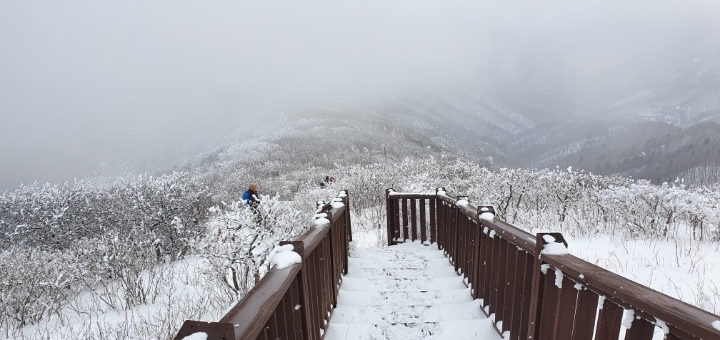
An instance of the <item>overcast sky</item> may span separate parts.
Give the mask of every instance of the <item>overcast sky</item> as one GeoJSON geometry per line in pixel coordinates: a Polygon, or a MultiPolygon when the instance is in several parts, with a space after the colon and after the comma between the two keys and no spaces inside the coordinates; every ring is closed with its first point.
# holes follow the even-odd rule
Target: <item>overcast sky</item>
{"type": "MultiPolygon", "coordinates": [[[[114,164],[129,162],[139,172],[147,166],[165,165],[223,141],[229,132],[255,124],[275,121],[279,113],[330,105],[336,102],[376,100],[419,91],[431,91],[467,81],[514,84],[531,72],[565,75],[616,68],[639,56],[660,62],[666,60],[652,54],[656,47],[718,34],[718,1],[356,1],[259,2],[235,1],[51,1],[9,0],[0,2],[0,191],[36,181],[55,183],[91,174],[102,160],[114,164]]],[[[244,138],[252,138],[252,132],[243,132],[244,138]]]]}

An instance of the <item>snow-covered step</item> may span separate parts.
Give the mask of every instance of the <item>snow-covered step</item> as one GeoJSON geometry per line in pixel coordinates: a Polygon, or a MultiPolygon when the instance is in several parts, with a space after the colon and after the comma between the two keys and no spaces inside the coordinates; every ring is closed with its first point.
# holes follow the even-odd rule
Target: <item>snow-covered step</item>
{"type": "Polygon", "coordinates": [[[484,318],[484,314],[481,312],[479,300],[460,303],[449,303],[437,305],[388,306],[375,306],[340,305],[333,311],[332,318],[332,322],[343,323],[384,324],[390,324],[401,323],[405,324],[414,323],[435,323],[447,321],[470,320],[484,318]]]}
{"type": "Polygon", "coordinates": [[[385,278],[389,279],[402,278],[416,278],[427,277],[431,278],[450,277],[457,276],[457,274],[452,266],[445,267],[434,267],[424,268],[420,267],[408,268],[355,268],[351,270],[348,270],[346,277],[355,278],[385,278]]]}
{"type": "Polygon", "coordinates": [[[416,278],[359,278],[346,276],[342,281],[341,291],[401,291],[399,290],[410,291],[452,289],[462,289],[466,288],[462,277],[455,275],[454,276],[430,278],[426,277],[416,278]]]}
{"type": "Polygon", "coordinates": [[[338,297],[337,306],[333,313],[325,336],[325,340],[350,339],[474,339],[501,340],[491,323],[482,312],[479,300],[473,300],[470,291],[443,253],[435,244],[426,247],[419,242],[408,242],[387,248],[356,249],[350,254],[348,274],[344,276],[338,297]]]}
{"type": "Polygon", "coordinates": [[[466,289],[423,291],[343,291],[342,289],[338,295],[338,304],[364,306],[372,305],[387,306],[438,305],[436,304],[467,302],[472,301],[472,297],[470,294],[470,289],[466,289]]]}
{"type": "Polygon", "coordinates": [[[337,323],[331,322],[325,337],[326,340],[355,339],[390,340],[403,339],[411,340],[420,339],[455,340],[467,340],[471,339],[490,340],[499,340],[501,339],[493,328],[491,321],[488,319],[481,319],[477,320],[469,320],[451,321],[436,323],[403,324],[399,323],[395,324],[367,324],[337,323]]]}
{"type": "Polygon", "coordinates": [[[399,259],[377,259],[355,258],[349,258],[349,270],[351,271],[360,268],[417,268],[440,267],[453,267],[444,256],[443,258],[431,259],[409,259],[405,258],[399,259]]]}
{"type": "Polygon", "coordinates": [[[386,250],[376,249],[361,249],[357,250],[357,258],[366,259],[397,260],[395,259],[447,259],[444,254],[444,252],[439,250],[434,246],[432,247],[436,250],[427,250],[415,252],[401,251],[392,251],[393,247],[399,247],[394,245],[386,250]]]}

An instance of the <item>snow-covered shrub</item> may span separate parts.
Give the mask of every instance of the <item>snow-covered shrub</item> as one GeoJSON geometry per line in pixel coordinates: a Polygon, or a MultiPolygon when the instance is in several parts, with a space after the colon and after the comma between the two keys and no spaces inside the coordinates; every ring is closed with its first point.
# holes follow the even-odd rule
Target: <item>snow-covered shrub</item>
{"type": "Polygon", "coordinates": [[[68,266],[77,255],[70,251],[46,250],[38,250],[12,246],[0,252],[0,308],[0,327],[7,329],[13,326],[23,326],[35,323],[52,315],[58,315],[75,292],[71,284],[76,281],[81,273],[77,266],[68,266]]]}
{"type": "Polygon", "coordinates": [[[236,203],[229,205],[227,210],[211,217],[207,224],[206,233],[198,240],[196,247],[200,256],[208,259],[212,266],[214,275],[218,282],[223,282],[229,294],[236,298],[244,295],[267,272],[269,263],[267,257],[270,250],[281,240],[292,240],[304,232],[310,215],[294,208],[292,203],[278,200],[278,196],[272,197],[262,196],[259,207],[255,209],[236,203]]]}

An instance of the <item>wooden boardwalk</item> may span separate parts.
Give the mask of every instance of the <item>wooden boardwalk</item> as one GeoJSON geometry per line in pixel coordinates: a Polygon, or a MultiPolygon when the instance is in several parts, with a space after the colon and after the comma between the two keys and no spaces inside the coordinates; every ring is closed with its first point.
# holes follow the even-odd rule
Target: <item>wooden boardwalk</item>
{"type": "Polygon", "coordinates": [[[357,249],[355,256],[349,258],[349,273],[344,276],[338,296],[338,304],[332,315],[325,340],[358,339],[480,339],[497,340],[502,339],[493,328],[491,320],[485,317],[479,300],[473,300],[470,289],[466,285],[463,278],[456,273],[452,265],[436,245],[424,246],[418,241],[382,248],[357,249]]]}

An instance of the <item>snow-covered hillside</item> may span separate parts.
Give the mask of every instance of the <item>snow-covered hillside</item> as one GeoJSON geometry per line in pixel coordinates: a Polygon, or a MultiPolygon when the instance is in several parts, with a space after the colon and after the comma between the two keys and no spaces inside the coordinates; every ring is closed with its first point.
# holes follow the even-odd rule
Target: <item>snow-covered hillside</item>
{"type": "Polygon", "coordinates": [[[258,133],[259,137],[204,153],[162,174],[132,176],[95,184],[90,181],[71,185],[26,187],[0,195],[0,272],[9,273],[0,280],[0,328],[11,337],[40,338],[170,338],[186,318],[215,319],[245,293],[267,269],[267,254],[276,242],[300,235],[312,215],[316,200],[332,198],[341,188],[349,191],[357,242],[353,247],[376,247],[384,245],[384,189],[390,187],[407,192],[427,192],[443,185],[452,194],[466,194],[474,201],[495,204],[498,217],[529,231],[560,231],[569,239],[571,253],[709,311],[720,314],[719,269],[720,249],[720,190],[716,187],[686,187],[678,183],[656,186],[647,181],[618,177],[604,177],[565,169],[531,171],[499,167],[486,158],[464,154],[462,144],[437,130],[369,118],[359,123],[335,119],[316,119],[283,122],[258,133]],[[249,182],[258,182],[263,199],[261,219],[237,202],[249,182]],[[322,182],[327,175],[336,178],[334,183],[322,182]]]}

